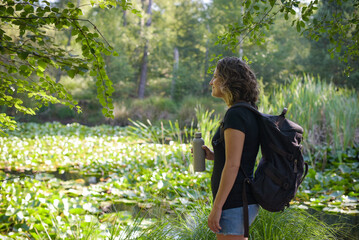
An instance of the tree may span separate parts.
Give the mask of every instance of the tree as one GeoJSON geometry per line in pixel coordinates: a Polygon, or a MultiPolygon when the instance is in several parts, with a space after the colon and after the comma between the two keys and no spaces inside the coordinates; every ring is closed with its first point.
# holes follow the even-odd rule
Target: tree
{"type": "MultiPolygon", "coordinates": [[[[322,78],[329,79],[338,85],[345,85],[353,86],[357,88],[359,87],[359,63],[351,53],[349,52],[353,50],[353,44],[355,40],[355,34],[351,34],[353,29],[342,29],[340,27],[345,25],[341,23],[345,20],[342,18],[336,19],[340,16],[351,16],[356,9],[352,7],[354,2],[350,1],[341,2],[331,1],[322,1],[318,10],[313,17],[317,19],[329,18],[329,16],[332,16],[334,22],[330,24],[335,24],[340,31],[346,31],[348,35],[348,39],[339,46],[336,42],[338,41],[342,41],[341,34],[328,34],[322,30],[320,32],[321,35],[319,39],[311,40],[311,51],[308,60],[308,72],[313,73],[318,73],[322,78]],[[350,74],[343,74],[347,71],[348,66],[350,66],[350,74]],[[339,58],[343,61],[338,61],[339,58]]],[[[321,24],[326,24],[323,20],[321,24]]]]}
{"type": "Polygon", "coordinates": [[[357,44],[359,39],[359,13],[358,9],[359,5],[358,1],[354,0],[350,1],[346,0],[313,0],[306,4],[298,0],[281,1],[271,0],[267,1],[261,0],[248,0],[241,3],[244,10],[243,21],[241,25],[237,23],[228,25],[226,31],[220,35],[217,43],[224,44],[230,49],[235,52],[240,44],[239,36],[243,36],[241,42],[245,39],[256,44],[260,45],[265,42],[265,35],[263,30],[268,28],[274,24],[274,20],[281,12],[286,21],[296,28],[297,32],[317,41],[324,36],[328,36],[333,46],[329,51],[334,58],[334,51],[340,51],[344,46],[346,49],[345,54],[338,58],[347,64],[347,72],[352,70],[352,65],[359,57],[359,44],[357,44]],[[344,14],[340,11],[328,15],[314,16],[321,2],[335,2],[340,6],[346,1],[354,11],[344,14]],[[289,15],[293,15],[295,19],[290,18],[289,15]]]}
{"type": "MultiPolygon", "coordinates": [[[[68,3],[66,8],[61,9],[51,6],[50,2],[37,0],[26,0],[19,2],[11,0],[3,0],[0,6],[0,78],[0,105],[14,107],[17,112],[34,115],[41,106],[51,103],[60,103],[81,111],[77,103],[63,86],[55,81],[46,70],[53,68],[60,69],[71,77],[88,73],[96,79],[97,96],[103,108],[103,114],[108,117],[113,116],[113,106],[111,97],[113,90],[112,83],[106,73],[103,55],[117,55],[94,24],[88,20],[80,18],[83,11],[72,3],[68,3]],[[72,27],[71,35],[81,47],[79,51],[68,52],[61,47],[51,35],[51,31],[62,31],[72,27]],[[35,106],[25,106],[19,95],[23,95],[35,101],[35,106]]],[[[100,5],[101,8],[114,7],[118,5],[124,10],[132,9],[133,13],[139,13],[132,6],[130,2],[103,1],[100,5]]],[[[16,123],[12,117],[4,113],[0,113],[0,134],[4,128],[15,129],[16,123]]]]}
{"type": "MultiPolygon", "coordinates": [[[[145,43],[143,51],[143,54],[141,66],[141,70],[139,83],[138,92],[138,97],[141,99],[143,99],[145,94],[145,90],[147,79],[148,56],[149,46],[149,41],[146,36],[144,37],[145,43]]],[[[146,22],[145,26],[148,28],[151,26],[152,22],[152,0],[148,0],[148,4],[146,14],[150,15],[149,16],[146,22]]],[[[142,0],[143,4],[144,7],[144,0],[142,0]]],[[[145,31],[144,31],[145,33],[147,32],[145,31]]]]}

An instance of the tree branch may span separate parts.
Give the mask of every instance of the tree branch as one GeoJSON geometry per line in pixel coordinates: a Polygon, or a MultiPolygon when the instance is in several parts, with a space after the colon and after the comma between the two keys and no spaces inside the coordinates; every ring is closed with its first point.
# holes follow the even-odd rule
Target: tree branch
{"type": "Polygon", "coordinates": [[[73,22],[74,21],[82,21],[87,22],[94,27],[94,30],[99,33],[108,46],[112,48],[111,46],[102,34],[98,29],[95,24],[93,24],[90,20],[86,19],[73,18],[63,17],[16,17],[4,16],[0,16],[0,19],[7,19],[22,20],[39,19],[65,19],[69,20],[73,22]]]}

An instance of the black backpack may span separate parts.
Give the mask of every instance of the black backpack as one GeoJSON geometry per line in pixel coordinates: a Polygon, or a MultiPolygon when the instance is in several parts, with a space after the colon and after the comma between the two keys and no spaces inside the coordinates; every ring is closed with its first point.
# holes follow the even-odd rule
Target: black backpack
{"type": "MultiPolygon", "coordinates": [[[[246,178],[243,184],[243,191],[242,195],[243,201],[244,229],[245,229],[244,236],[248,237],[249,233],[248,212],[248,203],[245,190],[247,185],[250,187],[254,197],[260,206],[265,209],[272,212],[282,211],[289,206],[289,202],[294,198],[298,188],[302,182],[308,171],[308,164],[304,162],[302,152],[302,145],[300,144],[302,140],[303,128],[297,124],[285,118],[287,110],[285,107],[282,113],[277,116],[270,115],[261,113],[251,105],[247,103],[242,102],[234,105],[230,108],[239,107],[244,107],[255,113],[259,121],[260,143],[261,147],[262,157],[255,172],[254,179],[250,179],[241,168],[246,178]]],[[[221,123],[220,140],[224,142],[224,130],[221,123]]]]}

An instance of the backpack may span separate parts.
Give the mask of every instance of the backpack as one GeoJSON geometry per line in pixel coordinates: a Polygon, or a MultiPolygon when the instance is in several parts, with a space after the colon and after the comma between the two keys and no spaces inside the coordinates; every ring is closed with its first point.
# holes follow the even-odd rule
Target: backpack
{"type": "MultiPolygon", "coordinates": [[[[244,236],[248,237],[249,233],[248,210],[248,203],[245,189],[249,186],[255,199],[263,209],[273,212],[283,211],[287,207],[289,207],[289,203],[294,197],[299,187],[308,171],[308,164],[304,162],[302,152],[302,145],[300,144],[302,140],[303,128],[297,124],[285,118],[287,108],[284,108],[281,114],[277,116],[261,113],[251,105],[247,103],[242,102],[234,105],[230,108],[240,107],[244,107],[256,114],[259,124],[259,133],[262,157],[254,174],[254,179],[249,178],[242,168],[245,178],[243,185],[243,191],[242,195],[243,201],[244,236]]],[[[224,133],[223,124],[221,124],[220,135],[219,141],[224,142],[224,133]]]]}

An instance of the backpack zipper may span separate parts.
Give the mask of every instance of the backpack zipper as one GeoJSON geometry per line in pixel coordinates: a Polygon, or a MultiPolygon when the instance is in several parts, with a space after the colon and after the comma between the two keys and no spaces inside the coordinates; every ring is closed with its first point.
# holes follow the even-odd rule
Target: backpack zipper
{"type": "Polygon", "coordinates": [[[297,173],[298,172],[297,165],[298,160],[296,158],[294,161],[294,173],[297,173]]]}

